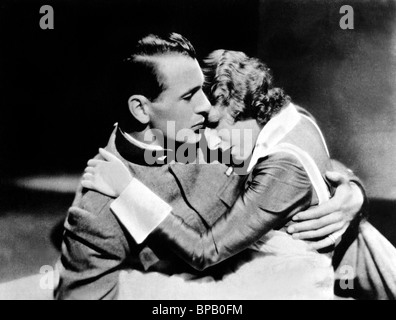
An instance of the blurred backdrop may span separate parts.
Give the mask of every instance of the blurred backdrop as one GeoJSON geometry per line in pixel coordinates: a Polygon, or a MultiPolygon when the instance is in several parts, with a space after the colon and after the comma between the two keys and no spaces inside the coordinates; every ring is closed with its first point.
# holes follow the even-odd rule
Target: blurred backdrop
{"type": "Polygon", "coordinates": [[[347,2],[354,8],[354,30],[342,30],[338,24],[342,16],[339,11],[345,1],[290,0],[68,0],[37,1],[33,0],[2,0],[0,4],[0,156],[0,281],[33,272],[32,266],[51,262],[58,255],[55,249],[47,246],[49,237],[57,244],[54,225],[63,218],[72,200],[75,184],[88,159],[95,155],[98,148],[105,145],[114,122],[115,80],[114,64],[125,56],[138,38],[150,32],[174,31],[183,34],[195,45],[200,59],[218,48],[239,50],[262,58],[273,70],[276,83],[285,89],[296,103],[308,109],[317,119],[328,141],[332,156],[352,168],[365,182],[369,197],[376,200],[374,208],[386,213],[376,215],[383,232],[392,240],[396,238],[395,226],[388,222],[395,217],[396,181],[395,165],[396,155],[396,0],[352,0],[347,2]],[[54,30],[43,30],[39,28],[40,7],[47,4],[54,8],[54,30]]]}

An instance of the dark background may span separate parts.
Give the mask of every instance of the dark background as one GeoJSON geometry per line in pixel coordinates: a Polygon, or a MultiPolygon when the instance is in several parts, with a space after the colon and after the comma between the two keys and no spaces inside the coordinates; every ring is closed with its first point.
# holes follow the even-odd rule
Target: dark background
{"type": "Polygon", "coordinates": [[[174,31],[183,34],[195,45],[200,59],[218,48],[238,50],[260,57],[272,68],[277,84],[285,89],[296,103],[308,109],[317,119],[327,139],[332,156],[353,169],[364,182],[371,201],[372,221],[392,242],[396,244],[395,220],[396,213],[396,0],[327,1],[311,0],[75,0],[65,1],[1,0],[0,5],[0,275],[0,282],[35,273],[45,264],[53,264],[60,254],[52,244],[59,244],[60,227],[73,197],[74,188],[87,161],[106,143],[115,121],[115,64],[126,55],[137,39],[150,32],[174,31]],[[346,3],[354,8],[354,30],[341,30],[339,8],[346,3]],[[54,30],[42,30],[39,25],[41,6],[47,4],[54,8],[54,30]],[[25,188],[30,178],[40,191],[25,188]],[[25,181],[16,187],[14,181],[25,181]]]}
{"type": "Polygon", "coordinates": [[[99,146],[104,145],[114,122],[114,63],[124,57],[137,38],[150,32],[176,31],[186,36],[195,46],[201,58],[217,48],[240,50],[263,59],[273,69],[278,85],[283,86],[296,102],[310,110],[317,117],[329,143],[332,155],[354,169],[366,183],[370,195],[394,199],[396,195],[394,167],[396,136],[396,68],[395,1],[349,1],[355,12],[355,30],[343,30],[339,27],[340,9],[345,1],[239,0],[170,0],[164,1],[154,0],[38,1],[2,0],[0,7],[1,62],[0,69],[1,88],[0,143],[0,177],[10,177],[39,173],[80,172],[99,146]],[[39,27],[40,7],[45,4],[53,5],[55,15],[55,30],[43,30],[39,27]]]}
{"type": "Polygon", "coordinates": [[[87,159],[94,155],[98,148],[106,143],[114,122],[115,66],[116,62],[126,56],[131,48],[139,38],[149,33],[177,31],[187,37],[195,45],[200,58],[215,49],[223,47],[244,50],[251,54],[256,53],[258,25],[257,1],[159,1],[146,0],[142,1],[51,1],[47,2],[17,1],[8,1],[1,11],[2,33],[2,104],[5,114],[1,118],[1,143],[7,151],[2,156],[1,170],[6,174],[15,175],[37,172],[83,170],[87,159]],[[39,10],[42,4],[52,4],[55,13],[54,30],[42,30],[39,26],[40,15],[39,10]]]}

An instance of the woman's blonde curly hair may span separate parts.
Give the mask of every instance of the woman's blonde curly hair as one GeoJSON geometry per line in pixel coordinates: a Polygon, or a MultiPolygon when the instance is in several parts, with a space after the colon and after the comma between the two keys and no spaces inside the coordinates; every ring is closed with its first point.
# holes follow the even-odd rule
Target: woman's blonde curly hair
{"type": "Polygon", "coordinates": [[[216,50],[209,55],[205,60],[205,90],[210,100],[213,105],[221,105],[229,108],[230,113],[236,121],[246,119],[256,119],[260,124],[265,125],[271,118],[275,114],[284,106],[290,102],[290,98],[281,88],[273,87],[273,78],[269,68],[262,62],[258,59],[249,57],[242,52],[225,50],[216,50]]]}

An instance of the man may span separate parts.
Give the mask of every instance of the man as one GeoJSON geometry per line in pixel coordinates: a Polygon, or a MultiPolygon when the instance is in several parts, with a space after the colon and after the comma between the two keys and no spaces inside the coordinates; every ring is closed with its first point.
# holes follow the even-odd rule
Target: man
{"type": "MultiPolygon", "coordinates": [[[[106,149],[117,156],[131,170],[132,174],[159,196],[161,203],[152,202],[150,208],[140,208],[154,213],[156,207],[171,209],[193,228],[202,232],[232,207],[244,183],[243,178],[228,172],[227,167],[219,164],[202,166],[178,164],[167,160],[172,158],[168,143],[162,143],[152,135],[151,144],[144,143],[150,138],[151,129],[157,129],[164,133],[166,141],[174,141],[174,152],[184,141],[193,146],[202,138],[199,130],[212,118],[213,110],[202,89],[204,79],[191,44],[180,35],[172,34],[167,39],[149,35],[140,41],[135,51],[127,61],[124,71],[127,75],[125,79],[126,93],[124,98],[128,106],[123,108],[119,123],[111,136],[106,149]],[[147,151],[159,160],[147,164],[147,151]],[[169,130],[169,124],[173,124],[173,130],[169,130]]],[[[203,273],[194,270],[160,243],[146,244],[132,239],[126,229],[139,227],[132,223],[127,226],[122,225],[110,209],[113,199],[97,192],[90,191],[81,187],[78,191],[65,223],[65,231],[62,249],[60,283],[55,296],[60,299],[111,299],[117,297],[119,271],[125,268],[140,270],[150,276],[150,272],[155,271],[167,274],[179,274],[190,279],[198,279],[208,276],[216,278],[233,262],[227,261],[203,273]]],[[[361,205],[361,201],[347,198],[357,194],[349,191],[340,195],[324,208],[318,208],[308,214],[320,217],[340,208],[342,203],[348,214],[342,217],[342,221],[349,221],[361,205]]],[[[297,231],[326,228],[334,219],[321,219],[294,226],[297,231]]],[[[343,188],[358,188],[343,184],[343,188]]],[[[244,259],[240,255],[234,259],[244,259]]]]}

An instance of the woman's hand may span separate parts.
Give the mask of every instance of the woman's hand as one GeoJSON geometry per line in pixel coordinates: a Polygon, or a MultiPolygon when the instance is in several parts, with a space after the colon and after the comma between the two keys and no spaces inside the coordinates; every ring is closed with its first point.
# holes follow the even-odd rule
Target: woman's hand
{"type": "Polygon", "coordinates": [[[335,194],[333,198],[319,206],[313,207],[294,216],[293,219],[296,223],[288,228],[288,232],[292,234],[294,239],[309,240],[313,239],[326,237],[320,241],[312,242],[312,249],[319,250],[338,243],[346,230],[361,208],[364,200],[362,191],[355,183],[351,182],[347,176],[337,172],[327,172],[326,177],[338,186],[335,194]]]}
{"type": "Polygon", "coordinates": [[[119,159],[111,153],[103,149],[99,149],[99,153],[105,160],[92,159],[88,161],[88,165],[83,176],[82,187],[94,190],[111,197],[118,197],[124,190],[132,180],[133,178],[130,172],[120,159],[119,159]]]}

